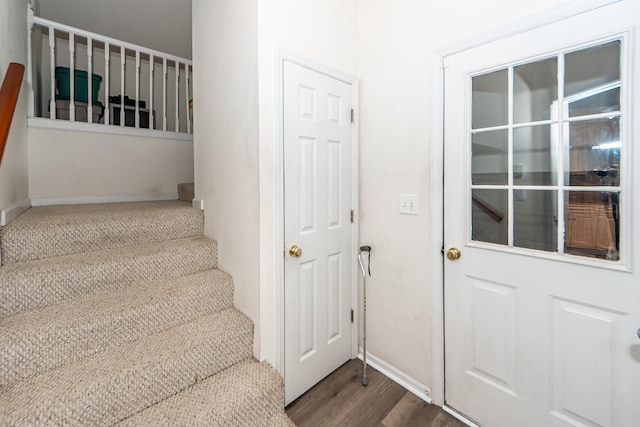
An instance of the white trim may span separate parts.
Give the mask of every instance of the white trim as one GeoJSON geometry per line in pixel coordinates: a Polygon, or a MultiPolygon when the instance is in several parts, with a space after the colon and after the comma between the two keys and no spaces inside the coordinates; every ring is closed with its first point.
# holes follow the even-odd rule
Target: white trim
{"type": "Polygon", "coordinates": [[[155,201],[172,200],[178,200],[178,192],[173,193],[149,193],[125,195],[103,196],[88,196],[48,198],[31,198],[31,206],[67,205],[78,204],[120,203],[125,202],[155,201]]]}
{"type": "MultiPolygon", "coordinates": [[[[421,399],[430,404],[433,403],[431,397],[431,389],[425,385],[383,360],[367,351],[367,365],[370,366],[414,394],[421,399]]],[[[358,357],[361,361],[363,357],[362,348],[359,348],[358,357]]]]}
{"type": "Polygon", "coordinates": [[[444,190],[443,186],[444,170],[443,158],[444,150],[444,65],[443,58],[433,52],[432,57],[432,114],[431,157],[432,161],[431,174],[431,210],[430,214],[431,246],[430,269],[432,326],[431,330],[432,338],[432,398],[435,404],[444,405],[444,323],[443,260],[442,250],[444,246],[443,235],[443,212],[444,190]]]}
{"type": "Polygon", "coordinates": [[[450,407],[446,405],[442,406],[443,411],[444,411],[458,420],[467,425],[471,427],[480,427],[479,425],[473,422],[465,417],[459,413],[453,408],[450,407]]]}
{"type": "Polygon", "coordinates": [[[192,200],[192,206],[194,209],[203,210],[204,210],[204,201],[203,199],[199,199],[195,198],[193,199],[192,200]]]}
{"type": "Polygon", "coordinates": [[[608,5],[622,1],[623,0],[576,0],[569,3],[520,20],[451,45],[435,50],[434,53],[442,57],[444,57],[490,43],[501,39],[510,37],[552,24],[608,5]]]}
{"type": "Polygon", "coordinates": [[[167,131],[152,129],[144,129],[125,126],[119,126],[95,123],[77,122],[72,122],[65,120],[59,120],[47,118],[40,118],[32,117],[28,119],[28,127],[33,128],[56,129],[61,130],[76,131],[122,135],[160,139],[166,139],[193,142],[193,134],[167,131]]]}
{"type": "Polygon", "coordinates": [[[6,226],[14,219],[33,205],[30,199],[26,199],[15,203],[11,205],[0,210],[0,226],[6,226]]]}
{"type": "Polygon", "coordinates": [[[276,108],[275,119],[277,135],[275,141],[276,171],[275,175],[276,201],[275,224],[276,240],[274,249],[277,256],[277,261],[275,282],[276,290],[276,352],[274,364],[277,371],[284,376],[285,332],[284,297],[284,148],[284,69],[283,65],[285,61],[295,64],[348,84],[352,86],[352,107],[355,111],[354,120],[352,127],[352,205],[354,212],[354,222],[352,226],[352,258],[354,265],[352,276],[352,307],[354,311],[354,321],[352,325],[352,358],[356,357],[358,353],[358,288],[357,263],[359,232],[359,139],[359,78],[343,73],[332,68],[283,49],[277,49],[277,56],[276,108]]]}

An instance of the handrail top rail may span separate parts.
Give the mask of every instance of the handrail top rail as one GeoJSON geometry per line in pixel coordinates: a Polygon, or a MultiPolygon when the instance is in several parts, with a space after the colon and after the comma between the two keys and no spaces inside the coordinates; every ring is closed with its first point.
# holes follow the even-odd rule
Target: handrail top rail
{"type": "Polygon", "coordinates": [[[63,31],[95,40],[97,40],[127,49],[136,51],[157,57],[165,58],[168,60],[192,66],[192,60],[184,58],[142,46],[127,42],[114,38],[63,24],[40,17],[34,16],[34,23],[63,31]]]}

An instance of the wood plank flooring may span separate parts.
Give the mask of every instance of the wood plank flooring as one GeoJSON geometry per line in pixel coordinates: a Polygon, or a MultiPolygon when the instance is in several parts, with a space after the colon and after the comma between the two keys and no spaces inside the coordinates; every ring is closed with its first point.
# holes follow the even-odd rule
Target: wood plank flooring
{"type": "Polygon", "coordinates": [[[286,412],[298,427],[333,426],[370,427],[465,427],[465,425],[445,412],[437,406],[428,404],[401,386],[370,367],[367,368],[368,378],[368,387],[361,386],[362,361],[355,359],[345,364],[287,407],[286,412]]]}

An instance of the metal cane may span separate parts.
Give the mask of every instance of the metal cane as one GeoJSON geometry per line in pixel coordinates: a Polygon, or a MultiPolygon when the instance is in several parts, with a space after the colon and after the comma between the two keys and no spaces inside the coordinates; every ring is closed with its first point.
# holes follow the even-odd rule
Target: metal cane
{"type": "Polygon", "coordinates": [[[358,255],[358,259],[360,267],[363,277],[363,374],[361,382],[363,386],[368,386],[368,380],[366,371],[367,365],[366,338],[366,282],[367,272],[371,276],[370,266],[371,260],[371,246],[361,246],[360,251],[358,255]],[[368,252],[368,267],[366,272],[362,261],[362,252],[368,252]]]}

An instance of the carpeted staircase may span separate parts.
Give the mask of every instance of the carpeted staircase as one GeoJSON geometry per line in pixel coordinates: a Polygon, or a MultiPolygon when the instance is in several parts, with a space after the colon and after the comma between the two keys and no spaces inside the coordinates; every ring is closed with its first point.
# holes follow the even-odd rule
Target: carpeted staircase
{"type": "Polygon", "coordinates": [[[1,230],[0,305],[0,425],[25,425],[230,426],[294,426],[284,412],[283,378],[267,364],[252,358],[253,326],[251,320],[233,307],[233,285],[231,277],[217,268],[217,243],[203,236],[203,214],[182,201],[33,207],[1,230]]]}

